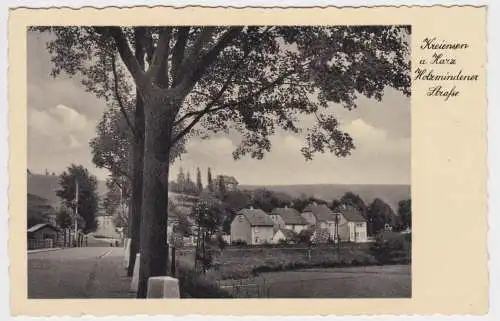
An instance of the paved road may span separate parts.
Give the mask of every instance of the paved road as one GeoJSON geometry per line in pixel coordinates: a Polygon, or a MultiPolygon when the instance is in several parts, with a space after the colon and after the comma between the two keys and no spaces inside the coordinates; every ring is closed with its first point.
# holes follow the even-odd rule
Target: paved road
{"type": "Polygon", "coordinates": [[[53,298],[67,299],[74,298],[109,298],[132,297],[133,293],[129,293],[130,279],[125,276],[125,270],[123,266],[123,249],[106,247],[88,247],[86,248],[76,248],[34,253],[28,254],[28,298],[46,299],[53,298]]]}

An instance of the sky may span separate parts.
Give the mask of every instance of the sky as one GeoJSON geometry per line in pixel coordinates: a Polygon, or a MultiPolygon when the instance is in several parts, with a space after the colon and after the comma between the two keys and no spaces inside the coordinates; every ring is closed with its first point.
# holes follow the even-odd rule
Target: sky
{"type": "MultiPolygon", "coordinates": [[[[300,149],[304,143],[304,134],[278,132],[271,140],[273,149],[260,161],[246,156],[236,162],[231,156],[238,143],[238,135],[219,136],[205,140],[191,138],[187,145],[187,153],[172,166],[170,179],[174,179],[180,168],[191,173],[194,179],[197,166],[201,169],[204,179],[208,167],[216,174],[233,175],[241,184],[248,185],[329,184],[410,184],[411,169],[410,162],[411,124],[410,99],[392,89],[387,89],[381,102],[361,97],[357,101],[358,108],[351,111],[332,105],[331,109],[337,117],[343,130],[350,134],[354,141],[356,148],[349,157],[339,158],[332,154],[317,154],[312,161],[305,161],[300,149]]],[[[81,164],[100,179],[105,180],[108,174],[106,170],[96,168],[92,162],[89,141],[96,136],[96,126],[106,108],[105,102],[86,92],[78,79],[63,76],[56,78],[49,76],[52,67],[50,56],[45,47],[48,36],[37,33],[28,33],[27,53],[28,105],[28,168],[33,172],[42,173],[46,170],[60,174],[70,163],[81,164]]],[[[304,117],[303,128],[311,125],[313,121],[304,117]]]]}

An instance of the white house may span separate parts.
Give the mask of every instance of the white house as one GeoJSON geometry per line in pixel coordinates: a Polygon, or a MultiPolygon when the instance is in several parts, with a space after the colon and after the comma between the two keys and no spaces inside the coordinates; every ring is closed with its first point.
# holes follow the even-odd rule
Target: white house
{"type": "Polygon", "coordinates": [[[231,242],[243,241],[247,244],[256,244],[271,243],[274,235],[274,222],[265,212],[259,209],[255,209],[253,208],[240,210],[231,222],[231,242]]]}
{"type": "Polygon", "coordinates": [[[355,208],[351,206],[344,206],[338,209],[338,213],[334,214],[339,214],[339,235],[342,241],[348,241],[357,243],[361,243],[368,242],[367,224],[366,220],[360,212],[355,208]]]}

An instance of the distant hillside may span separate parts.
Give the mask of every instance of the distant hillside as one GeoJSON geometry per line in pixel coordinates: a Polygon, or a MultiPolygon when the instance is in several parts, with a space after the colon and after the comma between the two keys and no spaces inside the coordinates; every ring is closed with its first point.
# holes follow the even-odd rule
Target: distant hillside
{"type": "Polygon", "coordinates": [[[347,192],[352,192],[359,195],[368,206],[375,198],[380,198],[391,206],[395,210],[397,210],[398,202],[411,196],[411,185],[354,185],[332,184],[318,184],[316,185],[271,185],[267,186],[247,185],[241,185],[240,189],[254,190],[259,189],[266,189],[278,192],[286,193],[295,198],[304,194],[308,197],[313,196],[327,201],[331,201],[334,199],[339,199],[347,192]]]}
{"type": "MultiPolygon", "coordinates": [[[[59,182],[59,176],[54,175],[28,174],[27,183],[27,193],[46,199],[52,206],[60,204],[60,199],[56,196],[56,191],[60,189],[59,182]]],[[[107,188],[104,181],[98,181],[98,186],[97,191],[99,196],[103,196],[107,193],[107,188]]]]}

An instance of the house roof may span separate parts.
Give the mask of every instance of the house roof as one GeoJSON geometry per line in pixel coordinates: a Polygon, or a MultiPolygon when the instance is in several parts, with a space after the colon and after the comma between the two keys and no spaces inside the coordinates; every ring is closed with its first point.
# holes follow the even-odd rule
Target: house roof
{"type": "Polygon", "coordinates": [[[323,204],[317,205],[313,204],[309,204],[303,211],[304,212],[310,212],[314,214],[312,215],[315,215],[317,221],[321,222],[334,221],[334,217],[335,215],[330,208],[323,204]]]}
{"type": "Polygon", "coordinates": [[[40,223],[42,224],[38,224],[34,225],[27,230],[28,233],[32,233],[37,231],[43,228],[48,227],[52,229],[57,231],[57,228],[51,225],[52,224],[44,223],[40,223]]]}
{"type": "Polygon", "coordinates": [[[272,211],[271,215],[277,215],[281,217],[286,225],[307,225],[308,223],[300,214],[298,211],[292,208],[276,208],[272,211]]]}
{"type": "Polygon", "coordinates": [[[237,213],[243,215],[244,215],[249,222],[251,226],[274,226],[274,223],[267,213],[259,209],[242,209],[242,210],[237,213]]]}
{"type": "Polygon", "coordinates": [[[347,208],[345,209],[341,209],[340,212],[347,221],[354,222],[366,222],[366,220],[362,215],[360,212],[355,209],[351,208],[347,208]]]}
{"type": "Polygon", "coordinates": [[[296,234],[293,230],[281,228],[275,228],[274,230],[274,234],[275,234],[280,231],[282,232],[284,236],[288,239],[294,238],[296,234]]]}

